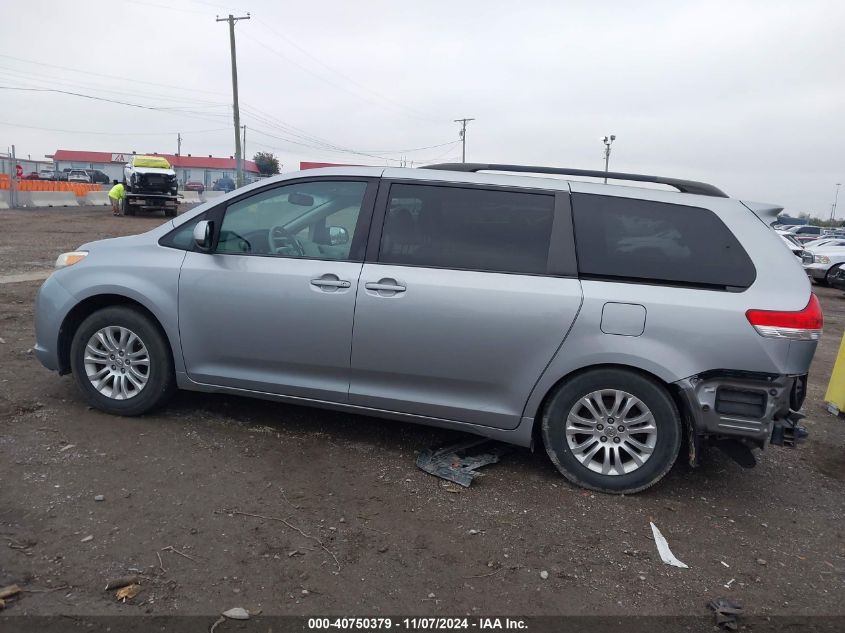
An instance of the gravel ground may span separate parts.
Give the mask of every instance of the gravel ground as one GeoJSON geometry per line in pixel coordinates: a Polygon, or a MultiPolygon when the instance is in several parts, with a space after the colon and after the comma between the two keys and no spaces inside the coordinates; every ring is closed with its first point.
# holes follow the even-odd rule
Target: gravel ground
{"type": "Polygon", "coordinates": [[[842,521],[845,508],[845,423],[826,412],[822,399],[845,324],[843,293],[817,287],[825,313],[825,333],[812,368],[807,409],[810,440],[798,450],[767,449],[754,469],[744,470],[716,450],[699,469],[680,464],[655,488],[633,497],[611,497],[576,489],[559,476],[543,453],[517,449],[467,489],[456,489],[414,468],[418,450],[461,437],[457,434],[395,422],[232,397],[182,393],[164,410],[136,419],[112,417],[86,407],[71,379],[45,371],[33,356],[33,300],[40,281],[2,282],[10,276],[49,270],[57,254],[92,239],[141,232],[162,223],[160,217],[115,218],[105,209],[0,211],[0,586],[15,583],[26,589],[56,591],[25,593],[7,604],[5,614],[212,614],[236,605],[270,614],[631,614],[704,615],[706,601],[723,596],[741,601],[752,615],[845,614],[845,552],[842,521]],[[108,578],[141,573],[143,593],[121,604],[103,589],[108,578]],[[660,563],[648,522],[656,523],[688,570],[660,563]]]}

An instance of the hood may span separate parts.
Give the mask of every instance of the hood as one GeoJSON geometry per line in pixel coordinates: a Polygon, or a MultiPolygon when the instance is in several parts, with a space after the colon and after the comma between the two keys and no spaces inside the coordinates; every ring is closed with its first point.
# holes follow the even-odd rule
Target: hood
{"type": "Polygon", "coordinates": [[[134,167],[133,171],[140,174],[163,174],[168,175],[175,176],[175,171],[171,169],[158,168],[142,167],[134,167]]]}
{"type": "Polygon", "coordinates": [[[833,247],[829,248],[823,247],[819,248],[805,249],[805,252],[815,255],[822,255],[830,257],[842,258],[845,259],[845,247],[839,246],[841,247],[833,247]]]}

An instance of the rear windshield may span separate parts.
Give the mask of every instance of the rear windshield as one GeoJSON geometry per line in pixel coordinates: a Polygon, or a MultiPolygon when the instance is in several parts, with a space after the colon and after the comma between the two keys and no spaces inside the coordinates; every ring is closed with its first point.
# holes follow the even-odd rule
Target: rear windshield
{"type": "Polygon", "coordinates": [[[577,252],[580,274],[585,277],[643,281],[671,285],[685,285],[718,289],[745,289],[755,281],[756,273],[752,261],[735,236],[713,212],[702,208],[643,200],[576,193],[572,197],[577,252]]]}

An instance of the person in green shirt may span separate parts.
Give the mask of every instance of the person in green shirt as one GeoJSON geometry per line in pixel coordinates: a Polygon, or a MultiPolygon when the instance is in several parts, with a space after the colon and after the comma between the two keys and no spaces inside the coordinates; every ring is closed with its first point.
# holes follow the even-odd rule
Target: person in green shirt
{"type": "Polygon", "coordinates": [[[120,215],[120,200],[125,197],[125,189],[123,185],[116,180],[113,180],[113,185],[108,194],[111,203],[114,217],[120,215]]]}

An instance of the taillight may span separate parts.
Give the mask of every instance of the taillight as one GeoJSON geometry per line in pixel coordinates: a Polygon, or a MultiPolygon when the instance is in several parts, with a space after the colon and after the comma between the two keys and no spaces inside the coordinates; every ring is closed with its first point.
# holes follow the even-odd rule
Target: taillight
{"type": "Polygon", "coordinates": [[[817,297],[811,293],[810,299],[806,307],[799,311],[747,310],[746,315],[747,319],[760,335],[766,337],[796,340],[819,340],[823,324],[823,314],[817,297]]]}

